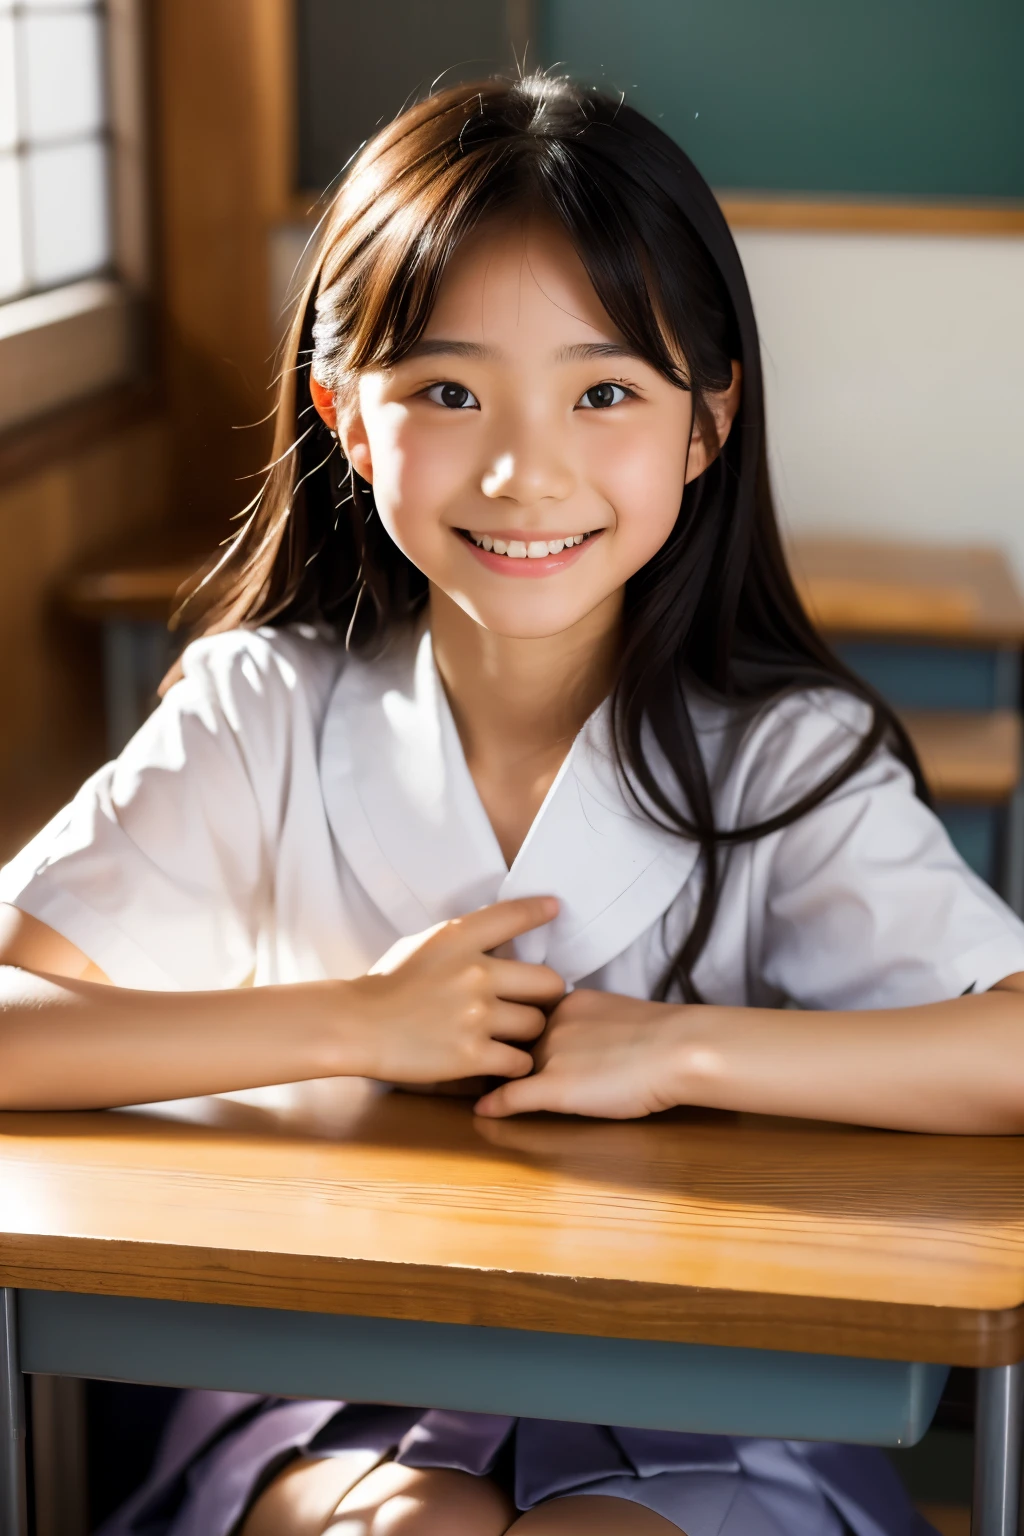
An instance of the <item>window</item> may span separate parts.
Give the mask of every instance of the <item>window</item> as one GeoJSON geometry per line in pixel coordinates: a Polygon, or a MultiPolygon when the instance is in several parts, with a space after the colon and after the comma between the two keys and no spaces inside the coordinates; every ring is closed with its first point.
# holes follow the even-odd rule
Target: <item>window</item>
{"type": "Polygon", "coordinates": [[[90,0],[0,0],[0,300],[8,300],[104,272],[112,263],[104,8],[90,0]]]}
{"type": "Polygon", "coordinates": [[[144,355],[145,325],[140,301],[148,286],[143,14],[146,0],[0,0],[0,432],[138,376],[144,355]]]}

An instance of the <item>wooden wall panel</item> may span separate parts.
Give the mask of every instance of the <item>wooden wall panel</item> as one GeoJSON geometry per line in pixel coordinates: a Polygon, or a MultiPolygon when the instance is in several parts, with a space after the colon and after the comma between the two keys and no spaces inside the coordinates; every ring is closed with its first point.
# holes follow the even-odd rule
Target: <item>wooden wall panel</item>
{"type": "Polygon", "coordinates": [[[267,286],[267,231],[277,213],[288,148],[284,106],[287,36],[286,7],[276,0],[160,0],[155,9],[154,51],[157,95],[158,243],[164,322],[166,389],[174,439],[174,519],[225,532],[228,518],[253,492],[240,478],[257,470],[265,458],[269,433],[254,425],[269,411],[273,342],[267,286]]]}
{"type": "Polygon", "coordinates": [[[168,462],[168,432],[164,419],[157,417],[103,439],[82,454],[50,465],[0,488],[0,716],[0,860],[8,856],[45,821],[104,758],[99,639],[95,627],[64,615],[59,593],[69,570],[124,538],[136,537],[159,521],[163,511],[168,462]]]}

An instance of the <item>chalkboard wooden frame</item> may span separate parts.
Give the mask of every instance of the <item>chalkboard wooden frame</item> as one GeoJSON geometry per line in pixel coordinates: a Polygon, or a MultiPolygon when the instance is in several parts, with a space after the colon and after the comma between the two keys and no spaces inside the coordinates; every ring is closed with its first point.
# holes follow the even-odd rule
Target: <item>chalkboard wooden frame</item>
{"type": "MultiPolygon", "coordinates": [[[[731,189],[716,189],[722,207],[733,228],[959,236],[1018,237],[1024,235],[1024,202],[843,197],[836,196],[752,193],[731,189]]],[[[296,144],[296,0],[259,0],[265,46],[261,50],[262,97],[267,115],[266,140],[277,147],[267,167],[267,216],[274,222],[308,224],[322,204],[319,190],[295,188],[296,144]]],[[[529,60],[529,44],[536,31],[536,0],[506,0],[509,32],[518,58],[529,60]]]]}

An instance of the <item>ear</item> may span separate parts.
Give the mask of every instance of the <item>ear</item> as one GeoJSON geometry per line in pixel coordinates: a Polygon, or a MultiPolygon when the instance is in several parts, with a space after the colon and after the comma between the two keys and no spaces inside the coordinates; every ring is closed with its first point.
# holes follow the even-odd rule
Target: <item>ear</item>
{"type": "Polygon", "coordinates": [[[371,451],[363,418],[356,398],[350,409],[346,409],[337,422],[337,429],[343,452],[354,470],[363,480],[372,485],[373,481],[373,471],[371,451]]]}
{"type": "Polygon", "coordinates": [[[685,479],[688,484],[706,470],[717,456],[728,437],[740,403],[742,384],[742,367],[738,360],[732,360],[732,379],[726,390],[706,395],[706,402],[713,418],[717,442],[702,430],[700,423],[695,419],[692,432],[685,479]]]}
{"type": "Polygon", "coordinates": [[[310,374],[310,393],[315,408],[329,429],[340,438],[343,452],[358,474],[368,483],[372,483],[372,465],[368,440],[358,407],[339,419],[335,394],[310,374]]]}
{"type": "Polygon", "coordinates": [[[315,409],[332,432],[336,430],[336,413],[334,393],[318,381],[311,373],[309,382],[311,396],[315,409]]]}

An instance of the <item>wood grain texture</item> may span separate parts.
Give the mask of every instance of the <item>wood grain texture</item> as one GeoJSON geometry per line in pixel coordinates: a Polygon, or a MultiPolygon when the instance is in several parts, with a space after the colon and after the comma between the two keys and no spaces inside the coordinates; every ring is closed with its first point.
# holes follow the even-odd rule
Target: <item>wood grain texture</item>
{"type": "Polygon", "coordinates": [[[907,710],[900,712],[919,755],[926,779],[936,799],[946,802],[1003,804],[1011,798],[1021,777],[1022,741],[1022,721],[1019,713],[1012,710],[976,711],[948,711],[907,710]]]}
{"type": "Polygon", "coordinates": [[[992,548],[887,542],[835,536],[795,538],[788,549],[793,573],[807,607],[821,628],[835,635],[911,637],[968,643],[1020,645],[1024,640],[1024,602],[1003,552],[992,548]]]}
{"type": "Polygon", "coordinates": [[[335,1082],[117,1114],[3,1115],[0,1125],[0,1283],[614,1336],[728,1344],[967,1364],[995,1364],[1024,1357],[1024,1140],[912,1136],[755,1118],[677,1112],[654,1121],[612,1124],[539,1117],[503,1123],[476,1122],[465,1103],[377,1093],[370,1085],[335,1082]]]}
{"type": "MultiPolygon", "coordinates": [[[[243,507],[257,488],[244,477],[259,473],[271,436],[264,420],[272,402],[269,390],[274,371],[275,328],[268,301],[267,242],[269,210],[288,150],[279,111],[280,84],[276,70],[268,75],[267,61],[278,36],[282,0],[256,0],[241,6],[233,0],[157,0],[151,10],[153,45],[163,371],[173,442],[171,496],[177,527],[191,525],[213,542],[231,531],[230,517],[243,507]]],[[[288,57],[279,60],[282,81],[288,57]]]]}

